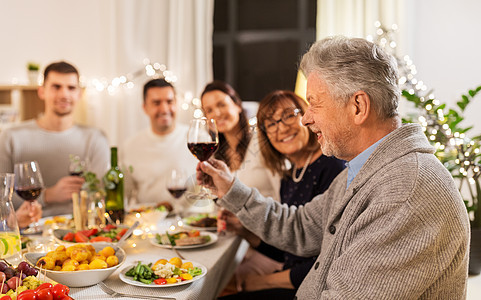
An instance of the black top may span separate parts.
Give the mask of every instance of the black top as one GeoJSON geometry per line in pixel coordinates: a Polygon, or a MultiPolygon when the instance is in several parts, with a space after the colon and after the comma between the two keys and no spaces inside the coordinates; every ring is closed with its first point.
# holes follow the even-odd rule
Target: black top
{"type": "MultiPolygon", "coordinates": [[[[281,182],[280,197],[281,195],[281,203],[285,204],[298,206],[303,205],[312,200],[317,195],[321,194],[328,189],[329,185],[334,179],[345,167],[345,162],[332,157],[322,155],[308,166],[300,182],[295,183],[290,176],[283,178],[281,182]]],[[[317,256],[311,257],[300,257],[281,250],[267,244],[262,241],[256,250],[273,259],[284,263],[283,270],[291,269],[290,276],[291,282],[297,290],[305,277],[316,260],[317,256]]],[[[296,178],[300,175],[302,168],[296,170],[296,178]]]]}

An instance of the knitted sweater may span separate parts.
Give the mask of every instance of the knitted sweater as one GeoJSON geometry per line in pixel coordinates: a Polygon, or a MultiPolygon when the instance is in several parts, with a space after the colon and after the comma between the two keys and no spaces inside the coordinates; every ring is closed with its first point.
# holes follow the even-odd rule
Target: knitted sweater
{"type": "MultiPolygon", "coordinates": [[[[36,120],[28,120],[14,127],[3,130],[0,135],[0,172],[13,172],[15,163],[27,161],[36,160],[39,164],[45,187],[53,187],[62,177],[69,176],[69,154],[77,155],[83,160],[88,161],[88,169],[96,174],[98,178],[102,177],[109,168],[110,156],[109,143],[103,132],[98,129],[82,125],[75,125],[68,129],[60,132],[48,131],[38,126],[36,120]]],[[[45,204],[43,191],[38,200],[43,207],[43,217],[49,216],[72,213],[72,201],[45,204]]],[[[13,198],[13,205],[18,209],[23,200],[14,193],[13,198]]]]}
{"type": "Polygon", "coordinates": [[[348,188],[346,190],[347,170],[343,171],[333,182],[328,190],[304,206],[288,207],[262,197],[256,190],[248,188],[236,179],[230,190],[218,203],[235,213],[246,227],[267,242],[287,251],[303,256],[318,255],[317,261],[299,288],[297,295],[298,299],[464,299],[466,292],[469,240],[469,220],[461,197],[449,173],[436,158],[420,126],[416,124],[408,124],[394,131],[382,141],[371,155],[348,188]]]}

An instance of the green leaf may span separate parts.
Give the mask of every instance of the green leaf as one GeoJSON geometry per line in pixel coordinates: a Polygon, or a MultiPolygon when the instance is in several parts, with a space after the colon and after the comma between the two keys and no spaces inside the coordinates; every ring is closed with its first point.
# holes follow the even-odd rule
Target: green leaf
{"type": "Polygon", "coordinates": [[[467,104],[464,102],[458,102],[456,103],[460,109],[464,111],[464,108],[465,110],[467,104]]]}

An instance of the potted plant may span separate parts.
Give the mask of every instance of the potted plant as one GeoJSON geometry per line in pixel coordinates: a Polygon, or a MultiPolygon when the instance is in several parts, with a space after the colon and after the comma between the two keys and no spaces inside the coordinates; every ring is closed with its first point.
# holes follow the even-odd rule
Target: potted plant
{"type": "MultiPolygon", "coordinates": [[[[446,104],[442,104],[433,97],[419,95],[412,89],[403,91],[404,97],[422,111],[417,120],[425,129],[426,136],[435,148],[435,154],[456,180],[470,218],[471,232],[471,240],[469,274],[480,274],[481,270],[481,187],[480,179],[481,171],[481,134],[468,138],[465,134],[473,127],[462,127],[460,123],[464,120],[463,114],[466,108],[477,94],[481,91],[481,86],[474,89],[469,90],[467,94],[461,96],[461,100],[457,102],[457,108],[446,109],[446,104]]],[[[406,122],[411,122],[415,119],[412,116],[402,120],[406,122]]]]}
{"type": "Polygon", "coordinates": [[[29,81],[31,85],[38,85],[39,67],[40,69],[39,64],[32,62],[28,62],[27,65],[27,72],[29,81]]]}

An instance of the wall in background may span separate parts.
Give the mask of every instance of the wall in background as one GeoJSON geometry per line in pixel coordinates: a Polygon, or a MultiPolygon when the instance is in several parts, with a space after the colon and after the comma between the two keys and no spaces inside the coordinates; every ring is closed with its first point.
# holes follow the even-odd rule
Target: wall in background
{"type": "MultiPolygon", "coordinates": [[[[141,65],[147,50],[154,54],[149,58],[161,61],[165,54],[158,44],[165,39],[164,27],[171,25],[158,18],[151,18],[151,26],[125,27],[120,30],[112,30],[114,24],[118,24],[120,16],[127,12],[116,10],[113,0],[96,1],[48,0],[41,1],[23,0],[16,1],[0,0],[0,84],[10,84],[14,76],[21,83],[27,83],[26,64],[29,59],[41,63],[43,67],[52,60],[65,59],[76,64],[84,76],[111,78],[123,73],[134,71],[141,65]],[[132,36],[139,36],[135,43],[112,46],[111,40],[123,40],[116,34],[120,33],[132,36]],[[119,50],[130,58],[121,65],[117,54],[119,50]],[[139,49],[147,49],[143,56],[139,54],[139,49]]],[[[476,30],[481,27],[481,21],[477,15],[481,8],[481,2],[474,0],[425,0],[421,1],[406,1],[412,4],[407,8],[409,29],[400,27],[399,31],[408,31],[404,49],[417,66],[418,76],[428,87],[433,88],[436,96],[450,105],[454,105],[460,95],[469,89],[481,84],[481,56],[479,52],[481,41],[477,36],[476,30]]],[[[148,121],[143,115],[141,108],[141,90],[133,90],[121,97],[102,99],[90,104],[89,108],[92,114],[96,113],[96,119],[105,118],[105,122],[100,126],[109,130],[117,124],[105,110],[112,103],[113,111],[126,116],[125,129],[130,134],[139,128],[147,125],[148,121]]],[[[466,125],[474,124],[473,134],[481,134],[481,119],[477,116],[481,108],[481,99],[476,99],[468,109],[466,125]]],[[[130,11],[139,13],[138,19],[147,18],[140,13],[146,10],[146,6],[155,4],[153,0],[132,3],[130,11]]],[[[190,65],[184,62],[182,72],[188,72],[190,65]]],[[[115,132],[116,140],[120,142],[121,134],[115,132]]],[[[139,85],[144,82],[146,78],[139,78],[139,85]]]]}
{"type": "MultiPolygon", "coordinates": [[[[121,0],[87,0],[83,1],[65,0],[47,0],[43,1],[27,0],[12,1],[0,0],[0,84],[12,84],[13,79],[19,84],[27,84],[26,64],[30,60],[41,64],[41,69],[53,61],[66,60],[76,65],[87,83],[95,79],[111,82],[115,77],[140,72],[141,76],[133,77],[134,88],[115,88],[109,92],[87,85],[86,96],[87,123],[100,128],[105,131],[112,145],[121,145],[124,140],[141,129],[149,126],[149,122],[142,109],[142,86],[149,79],[144,70],[144,59],[163,64],[178,77],[174,85],[178,91],[179,105],[184,103],[184,92],[190,91],[195,98],[206,83],[212,80],[212,30],[213,0],[145,0],[141,1],[121,0]]],[[[192,118],[193,106],[187,105],[186,109],[179,109],[179,121],[186,122],[192,118]]]]}
{"type": "MultiPolygon", "coordinates": [[[[481,42],[478,31],[481,27],[481,20],[478,15],[481,10],[481,1],[475,0],[462,0],[458,1],[440,0],[415,1],[413,5],[416,9],[413,13],[410,31],[410,56],[417,68],[418,74],[417,78],[422,81],[430,88],[434,89],[435,96],[442,102],[446,102],[449,106],[454,107],[462,94],[473,88],[481,85],[481,42]]],[[[481,134],[481,94],[471,103],[466,112],[466,119],[460,124],[475,126],[467,135],[472,136],[481,134]]]]}

